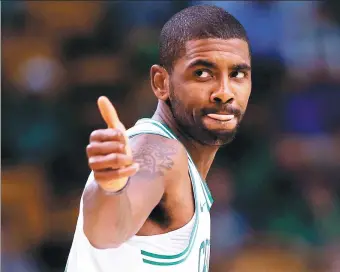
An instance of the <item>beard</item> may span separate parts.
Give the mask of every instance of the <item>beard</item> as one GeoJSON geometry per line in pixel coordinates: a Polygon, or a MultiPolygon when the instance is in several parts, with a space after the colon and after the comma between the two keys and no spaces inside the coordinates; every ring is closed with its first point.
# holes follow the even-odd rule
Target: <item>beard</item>
{"type": "Polygon", "coordinates": [[[233,111],[237,119],[237,123],[236,127],[232,130],[212,130],[207,128],[204,124],[202,120],[203,116],[209,113],[209,109],[205,109],[198,112],[194,112],[188,111],[178,98],[176,96],[173,88],[170,83],[170,95],[167,103],[171,111],[173,116],[181,131],[187,136],[203,145],[216,146],[223,146],[233,141],[237,133],[238,128],[243,116],[239,109],[234,109],[230,110],[230,108],[228,105],[229,111],[233,111]]]}

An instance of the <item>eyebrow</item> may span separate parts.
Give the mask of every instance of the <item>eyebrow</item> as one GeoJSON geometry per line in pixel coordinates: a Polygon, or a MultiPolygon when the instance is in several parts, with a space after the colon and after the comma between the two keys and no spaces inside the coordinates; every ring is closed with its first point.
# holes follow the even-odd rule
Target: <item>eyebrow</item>
{"type": "Polygon", "coordinates": [[[190,69],[191,68],[198,66],[203,66],[209,68],[217,68],[216,64],[213,63],[209,61],[201,59],[197,59],[199,60],[196,60],[189,64],[188,68],[190,69]]]}
{"type": "Polygon", "coordinates": [[[251,70],[251,66],[245,63],[241,63],[241,64],[232,65],[232,70],[237,71],[249,71],[251,70]]]}
{"type": "MultiPolygon", "coordinates": [[[[207,60],[199,59],[198,59],[189,64],[188,69],[198,66],[203,66],[207,68],[217,68],[217,65],[214,63],[207,60]]],[[[251,70],[251,66],[245,63],[239,63],[241,64],[236,64],[232,65],[232,70],[237,71],[241,71],[241,70],[245,71],[249,71],[251,70]]]]}

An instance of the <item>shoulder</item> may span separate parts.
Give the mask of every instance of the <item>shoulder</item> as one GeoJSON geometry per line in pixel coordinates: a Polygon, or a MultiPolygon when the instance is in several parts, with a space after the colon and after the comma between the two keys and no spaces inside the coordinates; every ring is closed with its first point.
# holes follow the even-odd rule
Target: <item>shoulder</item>
{"type": "Polygon", "coordinates": [[[177,140],[167,138],[160,135],[148,134],[141,134],[130,139],[129,141],[134,159],[140,166],[140,172],[150,175],[161,176],[165,177],[166,179],[170,178],[173,174],[189,170],[188,169],[188,165],[187,154],[184,146],[177,140]]]}

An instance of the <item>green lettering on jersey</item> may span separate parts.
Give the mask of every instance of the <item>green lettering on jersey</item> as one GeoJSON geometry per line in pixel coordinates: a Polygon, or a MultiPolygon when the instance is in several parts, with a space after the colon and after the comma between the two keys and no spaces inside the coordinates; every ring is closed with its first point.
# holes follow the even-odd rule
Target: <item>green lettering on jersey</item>
{"type": "Polygon", "coordinates": [[[199,250],[199,259],[198,268],[198,272],[208,272],[209,268],[210,250],[210,241],[208,238],[201,243],[199,250]]]}

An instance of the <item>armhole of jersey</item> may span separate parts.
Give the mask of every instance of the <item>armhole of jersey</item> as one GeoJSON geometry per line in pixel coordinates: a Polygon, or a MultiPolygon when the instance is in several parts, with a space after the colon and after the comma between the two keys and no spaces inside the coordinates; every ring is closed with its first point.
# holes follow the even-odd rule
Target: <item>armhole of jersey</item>
{"type": "MultiPolygon", "coordinates": [[[[188,170],[193,190],[195,203],[195,217],[194,226],[190,236],[189,242],[187,247],[181,252],[177,254],[172,255],[168,255],[158,254],[142,250],[141,251],[142,258],[144,263],[152,265],[163,266],[167,266],[176,265],[181,263],[185,261],[190,254],[191,250],[193,247],[194,243],[197,233],[198,226],[199,214],[198,210],[199,206],[197,199],[198,195],[197,194],[197,190],[196,185],[194,180],[194,176],[192,162],[188,156],[188,170]]],[[[138,135],[145,134],[150,134],[157,135],[168,138],[177,140],[175,136],[165,129],[158,125],[157,127],[162,130],[160,132],[149,129],[144,129],[140,128],[138,132],[129,133],[129,138],[132,138],[138,135]]],[[[150,124],[157,125],[157,123],[154,123],[150,121],[143,121],[150,124]]]]}
{"type": "MultiPolygon", "coordinates": [[[[214,201],[212,195],[206,182],[201,176],[199,172],[198,172],[194,163],[188,151],[186,150],[189,160],[192,164],[192,171],[197,173],[198,174],[200,178],[200,182],[204,196],[206,200],[208,205],[208,209],[210,210],[212,205],[214,201]]],[[[137,124],[141,124],[146,123],[154,125],[170,138],[178,140],[174,134],[172,133],[170,128],[166,125],[154,120],[147,118],[143,118],[138,121],[137,124]]]]}
{"type": "Polygon", "coordinates": [[[204,194],[205,197],[207,202],[209,211],[210,211],[211,208],[214,201],[210,191],[206,182],[202,179],[201,180],[201,184],[204,194]]]}

